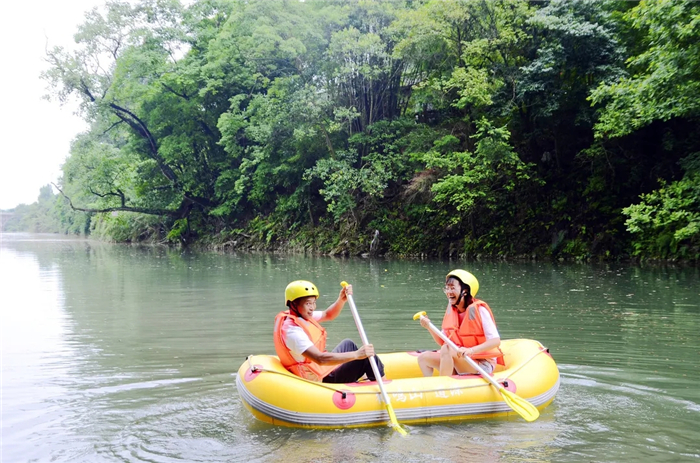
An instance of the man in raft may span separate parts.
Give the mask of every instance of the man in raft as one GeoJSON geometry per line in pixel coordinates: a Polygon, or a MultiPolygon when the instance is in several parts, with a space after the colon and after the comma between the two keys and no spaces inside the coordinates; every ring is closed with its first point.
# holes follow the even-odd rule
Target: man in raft
{"type": "MultiPolygon", "coordinates": [[[[484,301],[475,298],[480,285],[474,275],[464,270],[456,269],[447,274],[445,286],[443,290],[449,300],[442,324],[442,331],[459,347],[458,352],[451,348],[438,336],[429,330],[437,344],[441,346],[440,351],[430,351],[421,353],[418,358],[419,366],[424,376],[432,376],[434,369],[438,371],[440,376],[477,373],[462,356],[469,355],[486,373],[492,373],[497,363],[503,364],[503,355],[499,348],[500,338],[491,309],[484,301]]],[[[421,319],[421,326],[428,329],[429,319],[425,317],[421,319]]]]}
{"type": "MultiPolygon", "coordinates": [[[[315,285],[308,281],[299,280],[289,283],[285,291],[285,300],[288,310],[279,313],[275,318],[274,335],[274,342],[277,355],[285,368],[296,375],[309,380],[330,383],[345,383],[354,382],[366,375],[369,380],[374,381],[375,377],[368,358],[375,354],[371,344],[359,348],[351,339],[345,339],[330,352],[326,352],[326,330],[319,324],[334,319],[339,315],[347,300],[347,295],[352,295],[352,286],[348,285],[341,289],[338,299],[324,311],[316,311],[316,303],[319,293],[315,285]]],[[[377,364],[380,374],[384,375],[383,363],[376,357],[377,364]]]]}

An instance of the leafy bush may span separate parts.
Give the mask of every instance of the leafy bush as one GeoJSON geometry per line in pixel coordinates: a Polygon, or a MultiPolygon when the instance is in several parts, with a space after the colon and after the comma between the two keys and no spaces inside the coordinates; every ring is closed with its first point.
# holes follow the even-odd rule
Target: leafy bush
{"type": "Polygon", "coordinates": [[[667,184],[662,181],[659,189],[650,193],[641,195],[641,202],[623,209],[623,213],[629,218],[625,222],[629,232],[634,235],[633,247],[636,255],[647,255],[651,257],[672,258],[676,257],[697,259],[700,245],[700,174],[689,174],[681,180],[667,184]]]}
{"type": "Polygon", "coordinates": [[[96,237],[107,241],[122,242],[133,242],[158,239],[164,227],[160,217],[143,214],[127,212],[115,212],[107,214],[100,214],[96,215],[91,224],[91,234],[96,237]]]}

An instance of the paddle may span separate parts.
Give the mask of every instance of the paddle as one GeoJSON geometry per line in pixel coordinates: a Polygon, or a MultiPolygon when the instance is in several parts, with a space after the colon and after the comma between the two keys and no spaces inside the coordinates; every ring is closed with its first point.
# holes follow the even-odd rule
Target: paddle
{"type": "MultiPolygon", "coordinates": [[[[386,406],[393,428],[403,436],[407,435],[407,433],[398,422],[389,398],[385,390],[377,364],[374,355],[368,358],[380,390],[382,398],[386,406]]],[[[363,345],[369,344],[367,337],[364,330],[356,307],[352,295],[347,294],[347,297],[353,316],[355,322],[360,335],[363,345]]],[[[342,287],[349,286],[347,282],[344,281],[340,283],[342,287]]]]}
{"type": "MultiPolygon", "coordinates": [[[[499,391],[504,400],[512,409],[523,417],[526,421],[530,422],[536,420],[539,416],[539,412],[536,407],[526,400],[520,397],[516,394],[507,390],[482,369],[473,359],[465,355],[464,357],[473,368],[485,379],[499,391]]],[[[428,322],[430,330],[441,338],[447,345],[456,350],[459,348],[441,331],[437,329],[431,322],[428,322]]],[[[412,319],[416,320],[421,319],[426,316],[426,312],[417,312],[412,319]]]]}

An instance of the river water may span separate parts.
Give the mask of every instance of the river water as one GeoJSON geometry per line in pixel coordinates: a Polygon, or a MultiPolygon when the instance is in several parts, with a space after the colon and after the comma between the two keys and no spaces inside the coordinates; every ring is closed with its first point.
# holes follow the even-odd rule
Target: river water
{"type": "MultiPolygon", "coordinates": [[[[302,461],[331,462],[700,461],[700,271],[691,267],[399,260],[337,259],[323,257],[201,253],[109,244],[49,235],[3,234],[0,249],[0,296],[2,364],[2,462],[247,462],[302,461]],[[411,317],[422,309],[439,321],[446,302],[441,290],[446,272],[458,266],[472,271],[481,281],[480,295],[493,309],[502,338],[535,338],[549,348],[561,371],[562,385],[553,403],[531,424],[518,417],[409,427],[409,437],[402,437],[388,427],[323,431],[275,427],[256,421],[242,405],[235,386],[235,373],[248,354],[274,353],[271,336],[273,316],[283,308],[283,290],[289,281],[302,278],[314,281],[321,291],[319,309],[336,300],[342,279],[354,284],[355,300],[368,337],[379,352],[433,348],[433,340],[411,317]]],[[[328,326],[330,347],[346,336],[360,341],[348,307],[328,326]]]]}

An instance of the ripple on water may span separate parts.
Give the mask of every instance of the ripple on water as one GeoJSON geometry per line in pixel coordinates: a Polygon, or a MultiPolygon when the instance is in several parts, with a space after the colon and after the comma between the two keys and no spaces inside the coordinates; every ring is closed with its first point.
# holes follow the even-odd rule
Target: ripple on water
{"type": "Polygon", "coordinates": [[[559,365],[562,375],[562,387],[556,399],[556,407],[567,412],[557,420],[564,426],[564,435],[574,437],[563,446],[588,458],[600,458],[607,449],[609,455],[627,455],[631,458],[675,459],[694,453],[696,430],[700,422],[697,404],[691,401],[674,397],[671,390],[630,382],[634,375],[619,375],[600,367],[559,365]],[[657,422],[670,420],[676,423],[677,427],[656,426],[657,422]],[[591,441],[595,441],[598,451],[591,450],[591,441]]]}

